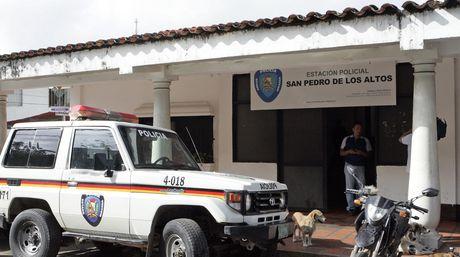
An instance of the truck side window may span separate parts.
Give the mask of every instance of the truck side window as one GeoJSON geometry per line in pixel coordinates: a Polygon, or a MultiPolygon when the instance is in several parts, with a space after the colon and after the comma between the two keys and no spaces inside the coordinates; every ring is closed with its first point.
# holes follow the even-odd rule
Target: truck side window
{"type": "Polygon", "coordinates": [[[29,167],[49,168],[54,167],[56,157],[61,135],[61,129],[48,129],[44,130],[36,130],[34,143],[33,148],[30,154],[28,164],[29,167]]]}
{"type": "Polygon", "coordinates": [[[36,130],[17,130],[9,147],[5,161],[5,166],[10,167],[39,168],[53,168],[54,166],[61,135],[61,129],[38,129],[36,130]]]}
{"type": "Polygon", "coordinates": [[[5,161],[5,166],[10,167],[26,167],[30,153],[35,134],[35,130],[19,130],[15,132],[12,141],[9,147],[5,161]]]}
{"type": "Polygon", "coordinates": [[[123,162],[115,141],[111,131],[101,129],[97,130],[93,129],[80,129],[75,131],[70,167],[73,169],[80,169],[101,170],[110,169],[116,171],[122,171],[123,162]]]}

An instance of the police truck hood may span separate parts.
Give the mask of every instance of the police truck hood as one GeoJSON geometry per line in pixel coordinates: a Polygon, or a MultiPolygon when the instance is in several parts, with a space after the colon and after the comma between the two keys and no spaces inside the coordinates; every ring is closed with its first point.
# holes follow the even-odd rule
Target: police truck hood
{"type": "MultiPolygon", "coordinates": [[[[161,181],[160,184],[165,185],[175,186],[171,178],[175,176],[174,180],[183,180],[184,181],[183,185],[178,186],[189,188],[203,188],[221,190],[245,190],[254,192],[255,191],[268,191],[287,190],[287,185],[274,181],[246,176],[226,173],[198,171],[182,170],[159,170],[154,172],[150,171],[145,173],[160,174],[161,181]]],[[[143,169],[138,171],[144,171],[143,169]]]]}

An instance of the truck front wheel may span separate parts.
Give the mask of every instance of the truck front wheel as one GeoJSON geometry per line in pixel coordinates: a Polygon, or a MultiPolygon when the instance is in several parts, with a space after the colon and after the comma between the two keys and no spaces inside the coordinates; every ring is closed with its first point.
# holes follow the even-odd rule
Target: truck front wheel
{"type": "Polygon", "coordinates": [[[209,251],[207,241],[204,233],[198,224],[194,221],[190,219],[176,219],[167,223],[163,230],[162,239],[160,245],[160,252],[162,257],[209,257],[209,251]]]}
{"type": "Polygon", "coordinates": [[[62,233],[60,228],[53,215],[46,211],[39,209],[30,209],[22,212],[15,218],[12,224],[9,236],[9,243],[14,257],[55,257],[59,251],[62,233]]]}

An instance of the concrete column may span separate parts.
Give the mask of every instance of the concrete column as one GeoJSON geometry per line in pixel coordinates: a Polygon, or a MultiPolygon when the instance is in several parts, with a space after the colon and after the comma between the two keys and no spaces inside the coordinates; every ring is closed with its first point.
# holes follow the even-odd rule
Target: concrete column
{"type": "Polygon", "coordinates": [[[154,100],[153,121],[153,125],[159,127],[169,129],[171,128],[170,103],[170,90],[171,80],[161,79],[163,80],[153,80],[154,88],[154,100]]]}
{"type": "MultiPolygon", "coordinates": [[[[437,143],[436,108],[435,65],[433,60],[428,62],[417,62],[413,64],[414,70],[414,85],[413,108],[413,124],[412,147],[410,172],[409,183],[409,198],[421,195],[423,190],[429,188],[440,189],[440,182],[438,166],[437,143]]],[[[436,230],[440,220],[440,208],[441,210],[440,196],[432,198],[424,197],[416,201],[415,204],[429,210],[429,214],[424,214],[414,211],[415,215],[420,216],[419,220],[415,222],[420,224],[429,229],[434,233],[426,244],[433,248],[439,247],[435,242],[439,240],[436,230]]]]}
{"type": "Polygon", "coordinates": [[[0,152],[6,140],[7,134],[7,95],[1,92],[0,93],[0,152]]]}

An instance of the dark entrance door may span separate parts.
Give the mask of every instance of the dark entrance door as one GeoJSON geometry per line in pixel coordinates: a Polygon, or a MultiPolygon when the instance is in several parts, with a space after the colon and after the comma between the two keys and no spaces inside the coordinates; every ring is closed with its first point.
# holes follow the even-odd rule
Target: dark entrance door
{"type": "Polygon", "coordinates": [[[326,208],[325,180],[324,163],[324,122],[322,109],[301,109],[297,110],[286,110],[280,111],[280,130],[279,159],[280,179],[289,186],[289,205],[291,209],[298,210],[304,210],[316,208],[322,209],[326,208]]]}
{"type": "MultiPolygon", "coordinates": [[[[327,206],[329,210],[338,209],[344,209],[346,205],[344,190],[345,188],[345,176],[343,171],[344,161],[342,157],[340,157],[340,148],[343,138],[351,134],[352,133],[351,129],[355,121],[361,122],[364,126],[364,135],[373,143],[371,132],[370,119],[370,107],[351,107],[349,108],[334,108],[326,109],[326,149],[326,166],[325,168],[327,172],[327,193],[328,197],[327,206]]],[[[366,169],[366,174],[368,183],[372,183],[375,179],[372,154],[369,157],[368,167],[366,169]]]]}

